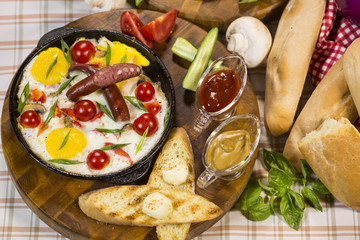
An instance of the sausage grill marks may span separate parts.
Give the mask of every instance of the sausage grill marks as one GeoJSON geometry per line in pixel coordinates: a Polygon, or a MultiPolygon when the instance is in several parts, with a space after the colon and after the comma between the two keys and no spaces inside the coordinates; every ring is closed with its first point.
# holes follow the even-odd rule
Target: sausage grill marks
{"type": "Polygon", "coordinates": [[[124,99],[120,91],[117,87],[115,83],[125,80],[132,77],[138,76],[140,73],[140,67],[134,64],[126,63],[122,63],[109,66],[100,70],[96,67],[92,65],[86,64],[77,64],[70,67],[69,71],[77,70],[83,72],[89,76],[87,77],[70,88],[66,94],[67,97],[72,101],[77,101],[81,97],[89,94],[101,88],[102,88],[105,97],[109,105],[113,115],[116,121],[128,121],[130,118],[130,114],[124,99]]]}

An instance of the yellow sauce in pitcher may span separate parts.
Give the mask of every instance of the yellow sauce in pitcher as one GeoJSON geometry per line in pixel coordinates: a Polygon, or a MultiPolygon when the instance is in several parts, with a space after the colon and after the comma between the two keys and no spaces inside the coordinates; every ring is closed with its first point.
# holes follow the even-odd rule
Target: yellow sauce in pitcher
{"type": "Polygon", "coordinates": [[[213,139],[209,145],[206,155],[206,162],[209,167],[215,170],[220,171],[230,168],[237,165],[239,163],[249,154],[251,148],[250,143],[250,134],[245,130],[233,130],[229,131],[226,131],[220,134],[213,139]]]}

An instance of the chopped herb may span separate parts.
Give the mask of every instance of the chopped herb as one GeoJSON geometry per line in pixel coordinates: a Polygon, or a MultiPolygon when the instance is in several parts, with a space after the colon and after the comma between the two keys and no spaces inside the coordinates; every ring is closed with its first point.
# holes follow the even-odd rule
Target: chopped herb
{"type": "Polygon", "coordinates": [[[71,129],[70,129],[68,133],[66,135],[59,149],[58,150],[62,149],[66,144],[68,140],[71,129]]]}
{"type": "Polygon", "coordinates": [[[27,98],[28,100],[29,94],[29,81],[25,86],[20,96],[18,105],[18,109],[17,109],[19,114],[21,113],[26,103],[27,98]]]}
{"type": "Polygon", "coordinates": [[[116,144],[108,145],[97,150],[104,150],[102,151],[107,150],[114,150],[125,147],[126,146],[130,144],[131,143],[127,143],[123,144],[116,144]]]}
{"type": "Polygon", "coordinates": [[[59,99],[57,99],[51,108],[49,113],[44,123],[41,128],[42,129],[48,124],[53,117],[54,115],[58,100],[59,99]]]}
{"type": "Polygon", "coordinates": [[[69,54],[69,49],[70,49],[67,43],[61,38],[61,48],[65,57],[69,64],[70,65],[72,65],[72,60],[70,52],[69,54]]]}
{"type": "Polygon", "coordinates": [[[46,74],[46,78],[48,78],[49,75],[53,68],[56,64],[58,59],[57,56],[56,57],[52,63],[50,65],[48,69],[46,74]]]}
{"type": "Polygon", "coordinates": [[[126,63],[127,57],[126,53],[120,60],[120,63],[126,63]]]}
{"type": "Polygon", "coordinates": [[[109,129],[99,128],[95,128],[95,129],[104,133],[117,133],[124,132],[124,130],[122,129],[109,129]]]}
{"type": "Polygon", "coordinates": [[[104,114],[108,116],[108,117],[114,121],[115,121],[115,120],[111,113],[107,108],[107,107],[97,102],[96,103],[97,105],[102,112],[104,112],[104,114]]]}
{"type": "Polygon", "coordinates": [[[62,92],[70,83],[70,82],[74,79],[79,75],[76,75],[67,80],[62,83],[59,88],[54,95],[55,96],[56,96],[62,92]]]}
{"type": "Polygon", "coordinates": [[[257,1],[258,0],[239,0],[239,4],[245,3],[249,3],[257,1]]]}
{"type": "Polygon", "coordinates": [[[140,5],[139,4],[144,0],[135,0],[135,3],[136,7],[140,5]]]}
{"type": "Polygon", "coordinates": [[[165,114],[164,119],[164,127],[166,127],[169,121],[170,113],[170,108],[168,108],[165,114]]]}
{"type": "Polygon", "coordinates": [[[109,66],[111,58],[111,48],[108,42],[107,43],[107,50],[105,58],[106,56],[106,66],[109,66]]]}
{"type": "Polygon", "coordinates": [[[83,163],[83,162],[75,160],[65,159],[50,159],[52,160],[47,160],[50,162],[59,164],[68,165],[80,164],[83,163]]]}
{"type": "Polygon", "coordinates": [[[147,111],[144,105],[139,99],[134,96],[124,96],[124,100],[125,99],[131,103],[131,104],[137,108],[146,112],[147,112],[147,111]]]}
{"type": "Polygon", "coordinates": [[[148,126],[143,134],[141,139],[140,140],[138,145],[137,146],[136,150],[135,155],[140,151],[145,141],[149,128],[148,126]]]}

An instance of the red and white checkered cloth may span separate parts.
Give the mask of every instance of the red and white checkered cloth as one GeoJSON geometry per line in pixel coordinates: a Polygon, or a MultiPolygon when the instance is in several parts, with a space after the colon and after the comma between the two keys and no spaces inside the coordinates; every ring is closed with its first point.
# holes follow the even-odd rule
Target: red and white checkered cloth
{"type": "Polygon", "coordinates": [[[311,81],[316,85],[320,82],[331,67],[345,52],[347,47],[357,38],[360,37],[360,26],[353,24],[348,20],[342,16],[337,7],[335,0],[328,0],[326,8],[325,16],[324,16],[318,41],[313,54],[310,64],[309,69],[309,73],[311,81]]]}

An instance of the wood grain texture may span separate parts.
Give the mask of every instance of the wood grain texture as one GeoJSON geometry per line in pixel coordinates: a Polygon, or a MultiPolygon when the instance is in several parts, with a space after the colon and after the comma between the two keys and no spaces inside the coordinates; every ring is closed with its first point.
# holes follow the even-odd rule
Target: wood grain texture
{"type": "Polygon", "coordinates": [[[225,32],[229,24],[238,17],[245,16],[252,16],[261,19],[263,19],[268,16],[277,9],[281,8],[288,0],[258,0],[254,2],[239,4],[239,0],[179,0],[175,1],[163,0],[143,0],[139,7],[143,9],[158,10],[156,11],[166,12],[173,9],[178,9],[178,16],[198,25],[206,30],[210,30],[211,28],[216,26],[219,27],[220,31],[225,32]]]}
{"type": "MultiPolygon", "coordinates": [[[[74,179],[57,174],[41,166],[28,155],[16,138],[11,126],[9,118],[9,100],[7,94],[3,109],[1,123],[2,138],[4,153],[10,174],[17,189],[28,206],[46,223],[58,232],[71,239],[119,239],[123,240],[156,239],[154,228],[122,226],[100,223],[84,215],[79,208],[77,200],[78,196],[85,192],[110,186],[111,184],[105,182],[74,179]]],[[[153,51],[162,59],[170,74],[174,84],[176,95],[176,113],[175,126],[182,126],[189,132],[195,156],[196,178],[204,169],[201,160],[202,150],[207,137],[218,124],[214,122],[200,135],[194,134],[190,130],[198,112],[195,106],[194,93],[181,88],[181,82],[187,70],[189,63],[173,55],[170,49],[178,36],[184,37],[198,47],[206,34],[204,30],[185,20],[177,18],[176,27],[170,38],[166,42],[154,44],[153,51]]],[[[236,180],[229,182],[221,180],[217,180],[206,189],[196,189],[196,193],[207,198],[221,207],[225,213],[233,206],[243,190],[251,174],[255,158],[253,158],[242,177],[236,180]]],[[[120,31],[119,21],[122,10],[102,13],[87,16],[69,24],[68,26],[78,28],[99,28],[120,31]]],[[[250,113],[259,116],[259,112],[256,97],[250,84],[248,81],[243,95],[237,108],[237,114],[250,113]]],[[[219,220],[221,216],[217,219],[192,225],[188,237],[192,238],[199,235],[219,220]]],[[[143,22],[149,21],[160,15],[159,12],[144,10],[133,10],[143,22]]],[[[224,45],[218,41],[215,47],[213,55],[214,59],[228,53],[224,45]]],[[[147,175],[134,184],[144,184],[147,180],[147,175]]]]}

